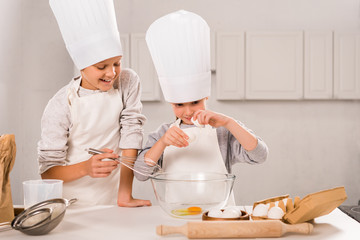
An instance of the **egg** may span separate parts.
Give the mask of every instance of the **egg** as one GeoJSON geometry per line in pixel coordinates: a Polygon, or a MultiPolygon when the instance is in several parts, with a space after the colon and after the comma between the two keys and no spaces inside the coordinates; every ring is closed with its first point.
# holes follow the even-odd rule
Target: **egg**
{"type": "Polygon", "coordinates": [[[192,214],[198,214],[202,212],[202,208],[194,206],[192,207],[187,208],[188,212],[190,212],[192,214]]]}
{"type": "Polygon", "coordinates": [[[177,216],[184,216],[193,215],[197,215],[202,213],[202,208],[195,206],[190,207],[185,209],[175,209],[171,211],[171,213],[177,216]]]}
{"type": "Polygon", "coordinates": [[[281,219],[283,217],[284,213],[284,212],[280,207],[274,206],[276,207],[272,207],[269,211],[268,214],[268,218],[273,219],[281,219]]]}
{"type": "Polygon", "coordinates": [[[194,120],[192,117],[191,120],[194,124],[196,127],[203,128],[206,126],[199,124],[198,120],[194,120]]]}
{"type": "Polygon", "coordinates": [[[232,207],[228,207],[230,208],[225,208],[222,215],[222,218],[238,218],[242,215],[240,210],[236,208],[232,207]]]}
{"type": "Polygon", "coordinates": [[[209,218],[210,217],[217,218],[221,218],[223,213],[220,209],[210,209],[208,213],[209,218]]]}
{"type": "Polygon", "coordinates": [[[252,216],[253,214],[253,216],[262,217],[266,217],[268,212],[268,206],[267,206],[264,204],[258,204],[253,210],[252,216]]]}

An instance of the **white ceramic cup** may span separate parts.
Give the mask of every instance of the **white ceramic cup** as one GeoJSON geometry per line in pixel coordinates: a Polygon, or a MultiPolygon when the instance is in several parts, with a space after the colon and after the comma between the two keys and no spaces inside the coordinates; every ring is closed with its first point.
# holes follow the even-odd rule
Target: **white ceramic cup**
{"type": "Polygon", "coordinates": [[[62,198],[63,182],[62,180],[52,179],[44,179],[40,180],[31,180],[25,181],[23,182],[24,200],[24,207],[25,209],[35,204],[49,199],[58,198],[62,198]]]}

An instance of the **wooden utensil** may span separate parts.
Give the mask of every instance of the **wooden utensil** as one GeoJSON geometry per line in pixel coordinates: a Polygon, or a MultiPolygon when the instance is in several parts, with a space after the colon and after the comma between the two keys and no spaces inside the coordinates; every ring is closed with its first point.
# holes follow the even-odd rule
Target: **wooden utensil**
{"type": "Polygon", "coordinates": [[[197,239],[204,238],[202,239],[221,238],[244,238],[267,237],[279,237],[288,232],[307,234],[312,233],[313,225],[309,223],[294,224],[292,225],[286,224],[278,220],[261,220],[257,221],[200,221],[188,222],[187,224],[180,226],[169,226],[163,225],[157,226],[156,233],[161,236],[177,233],[185,235],[190,239],[197,239]]]}

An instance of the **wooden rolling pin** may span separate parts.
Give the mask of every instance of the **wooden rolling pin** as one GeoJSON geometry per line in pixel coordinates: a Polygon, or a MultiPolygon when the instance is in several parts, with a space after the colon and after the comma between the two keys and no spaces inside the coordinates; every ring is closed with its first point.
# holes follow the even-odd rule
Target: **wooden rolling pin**
{"type": "Polygon", "coordinates": [[[273,237],[281,237],[285,233],[289,232],[307,234],[312,233],[313,225],[309,223],[294,224],[292,225],[284,223],[278,220],[261,220],[257,221],[204,221],[188,222],[187,224],[180,226],[167,226],[163,225],[157,226],[156,233],[161,236],[177,233],[180,233],[186,236],[190,239],[197,239],[201,238],[205,239],[214,238],[240,238],[273,237]]]}

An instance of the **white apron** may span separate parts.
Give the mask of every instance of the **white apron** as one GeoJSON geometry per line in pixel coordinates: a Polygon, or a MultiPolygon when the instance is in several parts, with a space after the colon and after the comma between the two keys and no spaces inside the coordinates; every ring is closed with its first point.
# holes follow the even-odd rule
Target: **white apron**
{"type": "MultiPolygon", "coordinates": [[[[167,146],[164,152],[162,168],[166,172],[201,172],[224,173],[228,173],[219,148],[216,130],[209,125],[205,125],[205,128],[194,127],[182,129],[190,138],[189,145],[184,148],[180,148],[173,146],[167,146]]],[[[191,192],[196,189],[180,189],[177,187],[176,193],[169,185],[166,196],[168,201],[177,202],[181,201],[185,203],[192,200],[191,192]]],[[[204,202],[219,195],[223,188],[223,184],[219,183],[218,189],[215,184],[214,188],[204,190],[201,185],[197,185],[196,191],[202,191],[200,202],[204,202]]],[[[228,203],[229,206],[235,205],[235,201],[233,192],[231,192],[228,203]]],[[[179,119],[169,127],[175,126],[179,127],[181,119],[179,119]]]]}
{"type": "MultiPolygon", "coordinates": [[[[120,152],[119,146],[120,136],[120,116],[123,106],[121,96],[119,92],[113,88],[106,92],[100,92],[85,96],[80,98],[77,93],[80,87],[81,78],[73,81],[72,85],[68,91],[68,98],[70,106],[72,126],[70,128],[67,160],[69,161],[69,165],[81,162],[87,160],[92,156],[85,151],[86,148],[108,148],[114,150],[118,155],[120,152]]],[[[78,199],[77,204],[86,205],[97,205],[116,204],[118,189],[120,178],[120,169],[118,166],[108,177],[102,178],[94,178],[86,176],[71,182],[64,183],[63,192],[63,197],[69,199],[74,197],[78,199]]]]}

